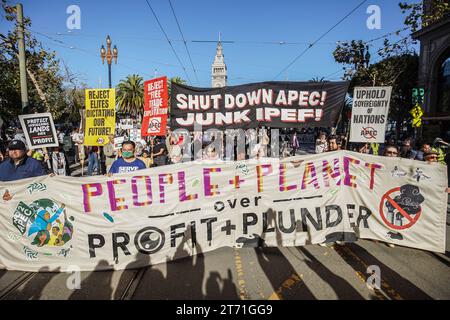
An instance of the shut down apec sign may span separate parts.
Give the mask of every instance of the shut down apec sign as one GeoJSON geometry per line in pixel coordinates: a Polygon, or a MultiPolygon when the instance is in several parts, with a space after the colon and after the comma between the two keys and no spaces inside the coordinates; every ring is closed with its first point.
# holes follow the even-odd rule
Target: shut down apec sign
{"type": "Polygon", "coordinates": [[[192,130],[195,124],[200,125],[205,129],[211,128],[224,129],[240,128],[245,129],[266,126],[277,128],[291,127],[295,128],[304,127],[331,127],[335,125],[343,106],[349,82],[324,82],[320,83],[306,82],[264,82],[219,88],[197,88],[173,83],[171,95],[171,129],[181,128],[192,130]]]}

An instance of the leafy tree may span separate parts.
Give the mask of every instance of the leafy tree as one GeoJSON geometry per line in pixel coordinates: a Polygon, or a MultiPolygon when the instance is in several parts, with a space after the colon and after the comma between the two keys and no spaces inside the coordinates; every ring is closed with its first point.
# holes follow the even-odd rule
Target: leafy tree
{"type": "Polygon", "coordinates": [[[408,13],[404,21],[404,25],[411,27],[412,31],[414,32],[421,28],[426,27],[433,23],[437,22],[444,17],[450,13],[450,5],[448,0],[432,0],[430,8],[428,10],[424,10],[423,5],[423,1],[416,2],[412,3],[402,2],[398,4],[403,13],[408,13]]]}
{"type": "MultiPolygon", "coordinates": [[[[56,57],[56,52],[45,50],[41,43],[32,35],[30,18],[24,17],[25,40],[26,72],[30,108],[29,112],[51,112],[55,120],[66,119],[68,114],[73,114],[70,110],[66,110],[68,101],[72,102],[70,95],[67,95],[67,88],[64,84],[65,79],[60,67],[60,62],[56,57]]],[[[2,89],[0,95],[0,102],[1,106],[0,115],[7,120],[12,120],[22,112],[21,106],[20,89],[20,78],[18,58],[18,38],[16,30],[16,23],[13,28],[5,33],[0,33],[0,67],[2,71],[2,76],[0,79],[0,85],[2,89]]],[[[16,22],[16,8],[7,4],[6,0],[1,0],[2,11],[4,11],[6,20],[10,22],[16,22]]],[[[76,120],[80,118],[75,116],[71,118],[76,120]]]]}
{"type": "Polygon", "coordinates": [[[134,74],[128,76],[117,85],[117,90],[116,99],[118,107],[120,112],[127,113],[135,117],[143,113],[144,103],[144,82],[142,77],[138,75],[134,74]]]}

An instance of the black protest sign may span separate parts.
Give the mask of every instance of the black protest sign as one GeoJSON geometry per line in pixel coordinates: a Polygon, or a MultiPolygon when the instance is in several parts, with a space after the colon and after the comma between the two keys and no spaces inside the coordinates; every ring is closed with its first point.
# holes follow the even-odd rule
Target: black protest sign
{"type": "Polygon", "coordinates": [[[274,128],[329,127],[335,126],[341,110],[344,104],[345,97],[349,82],[323,82],[319,83],[307,82],[263,82],[222,88],[197,88],[173,83],[171,98],[171,129],[184,128],[190,130],[200,126],[204,129],[213,128],[223,129],[238,128],[246,129],[267,126],[274,128]]]}
{"type": "Polygon", "coordinates": [[[45,147],[57,147],[59,143],[58,142],[57,136],[52,117],[51,113],[40,113],[38,114],[34,114],[20,115],[19,118],[29,149],[33,149],[45,147]]]}

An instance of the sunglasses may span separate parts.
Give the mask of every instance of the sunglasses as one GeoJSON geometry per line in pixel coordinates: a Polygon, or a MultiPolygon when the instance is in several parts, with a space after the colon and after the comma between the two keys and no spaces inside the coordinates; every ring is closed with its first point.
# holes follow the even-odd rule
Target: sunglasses
{"type": "Polygon", "coordinates": [[[386,154],[390,154],[397,155],[398,153],[399,152],[391,151],[387,151],[386,154]]]}

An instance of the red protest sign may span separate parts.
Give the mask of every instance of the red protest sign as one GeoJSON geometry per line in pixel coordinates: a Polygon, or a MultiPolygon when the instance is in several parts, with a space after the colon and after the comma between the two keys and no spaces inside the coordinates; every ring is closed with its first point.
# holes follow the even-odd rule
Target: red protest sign
{"type": "Polygon", "coordinates": [[[168,107],[168,96],[167,77],[163,77],[149,80],[144,83],[144,114],[141,132],[141,136],[162,136],[166,134],[167,117],[168,107]]]}
{"type": "MultiPolygon", "coordinates": [[[[422,211],[420,204],[423,200],[419,200],[415,205],[416,209],[411,214],[411,210],[407,210],[402,202],[401,197],[399,194],[399,191],[401,195],[401,187],[397,187],[392,189],[387,192],[382,196],[379,209],[381,217],[384,223],[389,227],[396,230],[401,230],[409,228],[413,226],[419,219],[421,215],[422,211]],[[406,220],[406,224],[403,224],[403,220],[406,220]],[[406,212],[410,211],[410,213],[406,212]]],[[[413,204],[414,198],[413,201],[405,201],[409,204],[413,204]]]]}

